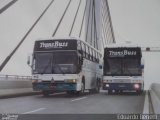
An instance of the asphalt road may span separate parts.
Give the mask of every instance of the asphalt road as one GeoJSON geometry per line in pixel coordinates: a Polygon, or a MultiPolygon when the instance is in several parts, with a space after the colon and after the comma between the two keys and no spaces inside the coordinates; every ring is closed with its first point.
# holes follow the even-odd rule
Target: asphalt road
{"type": "Polygon", "coordinates": [[[5,113],[26,114],[113,114],[126,113],[124,114],[131,113],[142,113],[144,104],[145,93],[141,95],[139,95],[128,93],[123,94],[119,95],[107,95],[106,93],[102,92],[99,94],[90,94],[86,93],[85,95],[81,96],[73,96],[62,93],[60,94],[51,95],[51,96],[46,98],[41,95],[30,96],[13,98],[4,99],[0,99],[0,113],[5,113]]]}

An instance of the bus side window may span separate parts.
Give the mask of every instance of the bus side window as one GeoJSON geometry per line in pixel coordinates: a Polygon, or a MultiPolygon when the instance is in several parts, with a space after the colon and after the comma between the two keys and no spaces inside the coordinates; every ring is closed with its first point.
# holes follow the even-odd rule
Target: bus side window
{"type": "Polygon", "coordinates": [[[33,60],[32,67],[31,65],[33,72],[36,68],[36,62],[35,53],[33,56],[33,60]]]}
{"type": "Polygon", "coordinates": [[[81,41],[82,53],[83,57],[87,56],[86,55],[85,44],[82,42],[81,41]]]}
{"type": "Polygon", "coordinates": [[[77,48],[79,53],[82,55],[83,53],[82,44],[79,40],[78,44],[78,48],[77,48]]]}
{"type": "Polygon", "coordinates": [[[91,47],[91,60],[94,61],[94,54],[93,51],[94,51],[91,47]]]}
{"type": "Polygon", "coordinates": [[[93,50],[93,61],[96,62],[96,52],[97,51],[93,50]]]}
{"type": "Polygon", "coordinates": [[[89,48],[89,58],[92,62],[92,50],[93,49],[89,48]]]}
{"type": "Polygon", "coordinates": [[[86,58],[89,59],[89,48],[86,44],[86,58]]]}
{"type": "Polygon", "coordinates": [[[96,62],[98,62],[98,52],[96,52],[96,62]]]}
{"type": "Polygon", "coordinates": [[[81,41],[77,41],[77,48],[78,50],[82,50],[81,41]]]}
{"type": "Polygon", "coordinates": [[[97,58],[98,58],[97,61],[99,63],[100,56],[99,52],[97,58]]]}
{"type": "Polygon", "coordinates": [[[96,59],[97,53],[97,51],[95,51],[95,62],[97,62],[97,57],[96,59]]]}

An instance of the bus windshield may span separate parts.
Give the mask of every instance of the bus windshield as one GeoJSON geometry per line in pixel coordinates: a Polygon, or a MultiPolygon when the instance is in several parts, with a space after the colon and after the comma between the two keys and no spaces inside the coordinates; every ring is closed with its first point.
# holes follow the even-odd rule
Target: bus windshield
{"type": "Polygon", "coordinates": [[[109,58],[105,60],[104,65],[104,75],[113,76],[133,76],[137,75],[138,76],[142,74],[142,72],[140,64],[140,59],[132,58],[126,58],[124,59],[120,58],[116,58],[112,59],[114,58],[111,59],[109,58]]]}
{"type": "Polygon", "coordinates": [[[43,53],[45,52],[39,53],[35,53],[34,59],[33,62],[33,73],[42,74],[75,74],[77,72],[78,56],[76,52],[74,51],[55,51],[57,52],[49,53],[50,52],[43,53]]]}

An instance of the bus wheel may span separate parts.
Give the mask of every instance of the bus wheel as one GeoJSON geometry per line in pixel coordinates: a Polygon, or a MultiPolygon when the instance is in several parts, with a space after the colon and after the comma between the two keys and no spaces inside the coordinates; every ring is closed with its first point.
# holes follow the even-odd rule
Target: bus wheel
{"type": "Polygon", "coordinates": [[[122,94],[123,94],[123,90],[120,90],[119,93],[122,94]]]}
{"type": "Polygon", "coordinates": [[[84,82],[82,82],[81,85],[81,94],[84,94],[85,86],[84,82]]]}
{"type": "Polygon", "coordinates": [[[115,90],[115,94],[117,94],[121,92],[119,90],[115,90]]]}
{"type": "Polygon", "coordinates": [[[73,92],[71,91],[67,91],[65,92],[69,95],[73,94],[73,92]]]}
{"type": "Polygon", "coordinates": [[[49,91],[42,91],[43,96],[45,97],[49,97],[49,91]]]}
{"type": "Polygon", "coordinates": [[[100,81],[97,80],[96,87],[96,93],[99,93],[100,91],[100,81]]]}
{"type": "Polygon", "coordinates": [[[108,90],[108,93],[109,95],[112,94],[112,90],[108,90]]]}
{"type": "Polygon", "coordinates": [[[135,92],[139,95],[141,95],[143,92],[143,90],[138,90],[135,92]]]}

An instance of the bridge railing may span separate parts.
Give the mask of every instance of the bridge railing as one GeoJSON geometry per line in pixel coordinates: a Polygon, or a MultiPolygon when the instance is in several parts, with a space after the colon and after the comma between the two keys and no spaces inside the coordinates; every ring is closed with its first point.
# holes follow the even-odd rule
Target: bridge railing
{"type": "Polygon", "coordinates": [[[25,80],[31,80],[32,77],[30,76],[26,76],[12,75],[0,75],[0,80],[14,80],[12,81],[16,80],[14,81],[25,80]]]}
{"type": "Polygon", "coordinates": [[[16,96],[28,94],[37,94],[37,93],[33,91],[32,86],[31,78],[32,78],[31,76],[27,76],[11,75],[0,75],[0,98],[3,97],[1,98],[5,97],[16,96]]]}
{"type": "Polygon", "coordinates": [[[152,107],[153,111],[152,112],[156,114],[160,114],[160,84],[158,83],[153,83],[150,88],[150,95],[152,107]]]}

